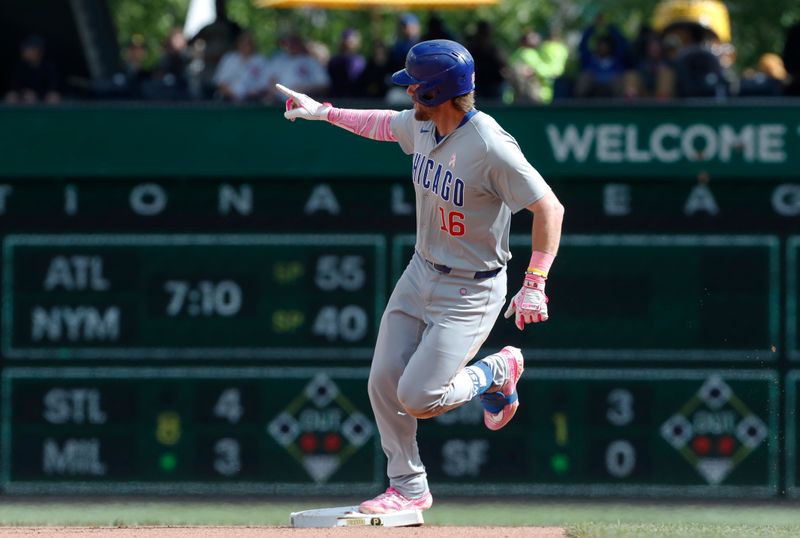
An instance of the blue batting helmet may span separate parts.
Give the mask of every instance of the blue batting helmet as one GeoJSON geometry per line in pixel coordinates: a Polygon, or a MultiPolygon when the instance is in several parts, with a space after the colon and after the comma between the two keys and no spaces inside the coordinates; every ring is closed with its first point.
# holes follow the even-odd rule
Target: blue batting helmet
{"type": "Polygon", "coordinates": [[[435,106],[455,97],[467,94],[474,90],[474,61],[468,50],[457,42],[440,39],[421,42],[412,47],[407,54],[405,68],[393,74],[392,81],[399,86],[420,85],[415,94],[416,101],[426,106],[435,106]]]}

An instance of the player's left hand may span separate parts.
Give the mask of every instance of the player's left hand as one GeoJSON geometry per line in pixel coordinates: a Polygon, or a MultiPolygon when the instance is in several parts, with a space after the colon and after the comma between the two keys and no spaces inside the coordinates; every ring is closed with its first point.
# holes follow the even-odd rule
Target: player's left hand
{"type": "Polygon", "coordinates": [[[321,103],[304,94],[292,90],[280,84],[276,84],[276,88],[282,93],[288,97],[286,104],[285,118],[293,121],[297,118],[309,120],[327,120],[328,116],[328,112],[331,108],[331,103],[321,103]]]}
{"type": "Polygon", "coordinates": [[[546,279],[542,276],[530,273],[526,273],[522,288],[511,300],[507,309],[504,315],[505,318],[509,318],[515,313],[515,324],[520,330],[524,330],[524,326],[529,323],[533,323],[544,322],[549,318],[547,305],[548,299],[545,293],[545,285],[546,279]]]}

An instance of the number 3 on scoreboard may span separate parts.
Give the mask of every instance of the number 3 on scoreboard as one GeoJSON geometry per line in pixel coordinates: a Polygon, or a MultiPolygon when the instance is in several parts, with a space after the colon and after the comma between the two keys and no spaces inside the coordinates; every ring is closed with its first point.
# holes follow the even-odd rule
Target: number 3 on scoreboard
{"type": "Polygon", "coordinates": [[[450,211],[446,219],[445,215],[445,211],[443,207],[439,206],[438,209],[439,209],[441,222],[440,230],[450,234],[452,236],[463,236],[465,233],[465,226],[463,222],[465,217],[463,213],[456,211],[450,211]]]}

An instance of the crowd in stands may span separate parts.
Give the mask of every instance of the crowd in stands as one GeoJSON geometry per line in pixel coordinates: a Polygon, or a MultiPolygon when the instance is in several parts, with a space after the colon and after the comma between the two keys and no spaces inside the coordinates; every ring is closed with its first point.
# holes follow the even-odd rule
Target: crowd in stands
{"type": "MultiPolygon", "coordinates": [[[[235,103],[278,104],[283,99],[273,89],[277,81],[297,91],[319,97],[386,100],[392,106],[409,102],[404,89],[391,86],[389,76],[403,67],[407,51],[418,41],[441,38],[462,41],[475,58],[477,96],[482,101],[535,104],[575,98],[637,99],[716,98],[755,96],[800,96],[800,24],[788,30],[784,51],[763,53],[757,64],[738,73],[735,68],[736,51],[732,45],[716,39],[713,33],[698,25],[679,26],[668,32],[657,32],[644,25],[637,36],[629,38],[600,13],[571,47],[556,27],[544,32],[530,29],[522,33],[514,50],[504,50],[497,45],[490,22],[478,21],[472,34],[456,35],[438,15],[429,16],[424,32],[418,17],[410,12],[398,15],[396,35],[391,43],[375,42],[365,48],[360,30],[348,27],[333,46],[312,42],[293,32],[279,37],[279,51],[268,56],[261,54],[251,33],[229,19],[222,10],[214,21],[189,39],[176,27],[165,40],[156,63],[147,66],[148,52],[141,37],[135,37],[122,49],[122,70],[113,80],[112,98],[163,101],[186,100],[214,100],[235,103]]],[[[4,96],[6,103],[60,102],[64,90],[58,67],[48,59],[46,39],[33,35],[22,41],[17,63],[13,66],[4,96]]]]}

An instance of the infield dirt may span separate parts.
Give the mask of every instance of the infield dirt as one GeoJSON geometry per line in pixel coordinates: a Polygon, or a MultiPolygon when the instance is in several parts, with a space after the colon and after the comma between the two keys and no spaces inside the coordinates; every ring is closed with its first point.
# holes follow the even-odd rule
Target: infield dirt
{"type": "Polygon", "coordinates": [[[191,527],[0,527],[0,537],[73,538],[252,538],[278,537],[283,538],[346,538],[379,536],[384,537],[443,538],[523,538],[567,538],[563,529],[555,527],[477,527],[433,526],[394,528],[348,528],[344,527],[328,529],[298,529],[287,527],[244,527],[240,526],[218,527],[191,527]]]}

